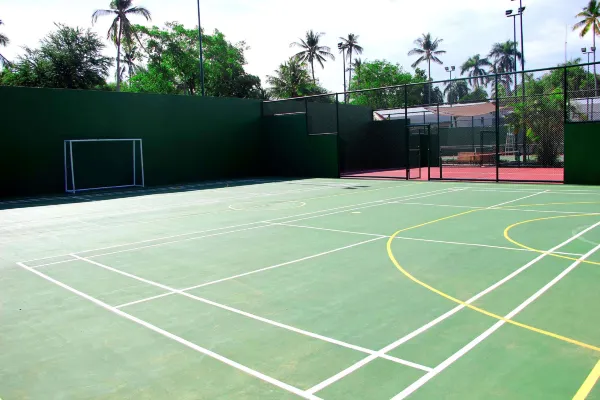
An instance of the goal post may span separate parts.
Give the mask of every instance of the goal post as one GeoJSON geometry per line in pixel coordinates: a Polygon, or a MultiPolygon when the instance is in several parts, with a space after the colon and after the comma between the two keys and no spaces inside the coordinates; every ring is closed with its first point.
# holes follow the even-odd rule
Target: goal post
{"type": "Polygon", "coordinates": [[[134,187],[145,187],[145,181],[143,151],[143,139],[75,139],[64,141],[64,167],[65,193],[75,193],[87,191],[134,187]]]}

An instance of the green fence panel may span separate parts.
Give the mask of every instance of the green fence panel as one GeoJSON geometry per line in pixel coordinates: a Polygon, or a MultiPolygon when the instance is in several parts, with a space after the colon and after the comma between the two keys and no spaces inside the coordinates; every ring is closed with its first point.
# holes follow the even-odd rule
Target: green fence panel
{"type": "MultiPolygon", "coordinates": [[[[59,193],[64,190],[63,143],[64,139],[143,138],[146,185],[164,185],[214,179],[228,179],[264,175],[265,167],[258,158],[260,141],[261,102],[256,100],[183,96],[175,96],[66,90],[0,87],[1,133],[4,152],[0,160],[0,197],[59,193]]],[[[100,171],[106,166],[99,159],[97,167],[100,171]]],[[[98,151],[105,151],[98,145],[98,151]]]]}
{"type": "Polygon", "coordinates": [[[573,184],[600,185],[600,163],[598,159],[598,149],[600,149],[600,123],[596,122],[591,122],[587,123],[574,123],[565,125],[565,158],[564,165],[565,183],[573,184]]]}
{"type": "Polygon", "coordinates": [[[263,136],[264,151],[263,155],[269,167],[267,173],[274,176],[291,177],[311,177],[338,178],[337,135],[333,134],[315,135],[307,135],[305,115],[284,115],[266,117],[263,120],[263,136]]]}

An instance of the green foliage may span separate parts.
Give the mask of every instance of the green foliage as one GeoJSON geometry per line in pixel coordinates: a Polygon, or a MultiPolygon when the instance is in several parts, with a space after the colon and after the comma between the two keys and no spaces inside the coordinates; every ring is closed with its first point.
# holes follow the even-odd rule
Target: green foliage
{"type": "Polygon", "coordinates": [[[456,81],[452,81],[448,83],[443,93],[446,96],[449,103],[457,103],[459,102],[470,93],[470,91],[466,81],[464,80],[460,80],[456,81]]]}
{"type": "Polygon", "coordinates": [[[292,57],[287,61],[280,65],[278,69],[274,71],[274,76],[267,76],[267,83],[271,86],[270,93],[276,98],[281,99],[321,94],[326,93],[326,90],[313,82],[310,75],[307,64],[298,57],[292,57]]]}
{"type": "Polygon", "coordinates": [[[291,43],[290,47],[298,47],[302,49],[296,56],[303,62],[309,63],[311,67],[313,83],[316,85],[314,63],[316,60],[323,69],[324,67],[324,63],[328,59],[335,60],[335,58],[328,46],[320,46],[320,39],[325,33],[315,33],[312,29],[306,32],[305,39],[300,38],[298,42],[291,43]]]}
{"type": "Polygon", "coordinates": [[[487,67],[491,67],[492,63],[486,58],[481,58],[479,54],[476,54],[468,59],[461,67],[461,75],[468,73],[469,78],[469,82],[474,88],[478,88],[488,83],[488,77],[487,79],[488,72],[483,68],[487,67]]]}
{"type": "Polygon", "coordinates": [[[79,28],[73,28],[63,25],[57,24],[57,31],[51,33],[41,40],[39,49],[24,48],[25,54],[19,57],[16,63],[8,68],[3,75],[2,84],[10,86],[23,86],[76,89],[93,89],[105,86],[112,59],[102,55],[104,45],[101,39],[93,32],[79,28]]]}
{"type": "MultiPolygon", "coordinates": [[[[187,29],[181,24],[175,22],[166,24],[166,28],[136,26],[135,29],[144,45],[147,55],[147,69],[134,74],[129,85],[125,90],[135,92],[143,92],[169,94],[185,94],[196,95],[200,93],[200,82],[198,52],[198,31],[194,29],[187,29]]],[[[223,97],[257,98],[263,95],[259,78],[244,71],[245,61],[244,52],[247,48],[244,42],[233,44],[227,41],[223,33],[215,31],[213,35],[203,34],[205,85],[206,94],[210,96],[223,97]]]]}
{"type": "MultiPolygon", "coordinates": [[[[5,35],[1,33],[0,34],[0,46],[7,46],[10,42],[9,38],[5,35]]],[[[9,64],[8,60],[0,53],[0,67],[1,67],[6,64],[9,64]]],[[[3,25],[3,21],[1,19],[0,21],[0,25],[3,25]]]]}
{"type": "Polygon", "coordinates": [[[543,166],[552,167],[558,166],[560,153],[563,145],[564,137],[564,100],[562,84],[562,80],[558,84],[553,72],[536,78],[531,74],[526,74],[525,81],[525,91],[523,99],[523,84],[519,85],[516,102],[513,106],[513,112],[507,116],[507,122],[521,131],[525,131],[529,143],[533,145],[538,164],[543,166]]]}
{"type": "MultiPolygon", "coordinates": [[[[393,64],[386,60],[375,60],[373,61],[362,61],[359,68],[350,83],[350,90],[360,90],[417,83],[424,83],[420,85],[409,86],[406,88],[409,105],[426,104],[429,91],[425,70],[417,68],[414,76],[407,72],[398,64],[393,64]]],[[[374,109],[380,109],[404,107],[405,101],[405,87],[398,88],[383,89],[354,94],[350,94],[350,100],[352,104],[368,106],[374,109]]],[[[432,89],[432,103],[444,97],[439,90],[432,89]]]]}
{"type": "Polygon", "coordinates": [[[482,87],[477,87],[471,92],[464,96],[459,100],[462,102],[476,102],[489,100],[488,99],[489,96],[486,90],[482,87]]]}

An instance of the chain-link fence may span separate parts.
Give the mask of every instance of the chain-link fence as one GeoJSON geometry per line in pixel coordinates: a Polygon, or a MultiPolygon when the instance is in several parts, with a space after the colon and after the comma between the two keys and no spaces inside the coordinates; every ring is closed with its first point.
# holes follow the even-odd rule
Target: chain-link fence
{"type": "Polygon", "coordinates": [[[270,115],[303,112],[307,115],[307,130],[309,134],[337,132],[340,175],[353,177],[450,180],[529,181],[560,182],[564,180],[564,147],[565,123],[600,121],[600,92],[594,64],[583,64],[432,82],[425,82],[381,88],[355,91],[335,95],[296,100],[281,104],[266,103],[263,109],[270,115]]]}

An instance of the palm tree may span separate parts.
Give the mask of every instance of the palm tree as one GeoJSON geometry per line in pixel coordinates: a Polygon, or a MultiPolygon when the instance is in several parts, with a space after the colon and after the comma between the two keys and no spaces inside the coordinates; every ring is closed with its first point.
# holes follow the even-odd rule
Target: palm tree
{"type": "Polygon", "coordinates": [[[446,51],[438,50],[439,44],[444,40],[437,38],[433,41],[430,33],[421,35],[423,36],[413,42],[419,47],[414,48],[408,52],[408,56],[416,55],[420,55],[416,62],[412,64],[413,68],[417,67],[422,61],[427,61],[428,65],[428,77],[431,81],[431,60],[440,65],[444,63],[436,56],[447,53],[446,51]]]}
{"type": "Polygon", "coordinates": [[[357,82],[357,86],[360,87],[360,75],[361,69],[363,65],[361,58],[357,58],[348,68],[347,70],[350,72],[354,71],[355,73],[356,71],[357,82]]]}
{"type": "Polygon", "coordinates": [[[311,66],[313,83],[316,83],[314,65],[315,60],[319,63],[322,68],[324,68],[324,63],[328,59],[335,60],[335,56],[331,52],[330,47],[319,45],[320,38],[325,34],[323,33],[315,33],[312,29],[306,32],[306,39],[299,38],[300,41],[291,43],[289,47],[299,47],[304,49],[295,55],[302,61],[300,62],[308,62],[311,66]]]}
{"type": "Polygon", "coordinates": [[[477,89],[481,85],[485,85],[487,82],[487,78],[488,72],[482,68],[487,67],[491,67],[492,63],[486,58],[481,58],[479,54],[476,54],[468,59],[461,67],[461,76],[467,72],[468,72],[469,80],[470,84],[477,89]]]}
{"type": "MultiPolygon", "coordinates": [[[[583,18],[573,26],[573,31],[581,29],[580,34],[582,38],[592,29],[593,47],[596,48],[596,36],[600,34],[600,3],[596,0],[589,0],[588,4],[581,12],[576,15],[577,18],[583,18]]],[[[595,50],[593,54],[594,67],[595,96],[597,93],[597,87],[596,64],[595,66],[596,58],[595,50]]]]}
{"type": "Polygon", "coordinates": [[[493,45],[488,57],[492,59],[494,65],[499,73],[508,73],[517,71],[517,62],[522,59],[522,55],[520,51],[516,50],[517,46],[517,42],[511,41],[510,40],[502,43],[496,43],[493,45]]]}
{"type": "MultiPolygon", "coordinates": [[[[133,38],[136,34],[128,18],[130,15],[140,15],[146,18],[146,20],[151,20],[151,15],[150,11],[143,7],[132,7],[133,0],[112,0],[110,4],[110,9],[106,9],[96,10],[92,17],[92,24],[96,23],[100,16],[108,15],[115,16],[109,30],[107,36],[117,47],[117,71],[121,70],[120,64],[121,62],[121,45],[123,37],[127,43],[133,43],[133,38]]],[[[117,73],[117,86],[115,90],[120,91],[121,78],[119,73],[117,73]]]]}
{"type": "Polygon", "coordinates": [[[287,61],[280,65],[279,69],[275,70],[275,76],[267,76],[267,83],[271,86],[270,93],[275,97],[280,99],[294,97],[298,97],[305,94],[312,85],[310,76],[305,63],[300,57],[292,57],[287,61]]]}
{"type": "Polygon", "coordinates": [[[459,102],[462,98],[469,94],[469,89],[467,84],[463,79],[458,81],[449,81],[443,93],[447,98],[450,104],[459,102]]]}
{"type": "Polygon", "coordinates": [[[364,49],[358,44],[358,40],[359,36],[351,33],[346,37],[348,38],[340,37],[342,44],[341,49],[346,51],[346,54],[349,61],[350,68],[348,69],[349,73],[349,82],[351,82],[352,76],[352,56],[354,52],[359,55],[362,54],[364,49]]]}
{"type": "MultiPolygon", "coordinates": [[[[2,46],[6,47],[10,42],[9,38],[5,35],[0,33],[0,46],[2,46]]],[[[8,64],[8,60],[1,54],[0,55],[0,64],[8,64]]],[[[0,25],[3,25],[3,21],[1,19],[0,21],[0,25]]]]}

